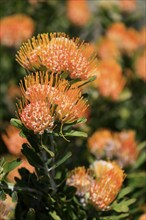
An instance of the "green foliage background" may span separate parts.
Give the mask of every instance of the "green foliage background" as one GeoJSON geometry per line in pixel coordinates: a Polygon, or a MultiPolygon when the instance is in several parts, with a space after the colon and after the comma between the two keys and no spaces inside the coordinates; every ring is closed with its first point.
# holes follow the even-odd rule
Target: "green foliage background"
{"type": "MultiPolygon", "coordinates": [[[[127,176],[125,180],[122,193],[113,204],[113,209],[108,212],[97,212],[91,206],[84,209],[74,195],[74,189],[68,189],[62,185],[57,198],[53,197],[49,199],[54,201],[50,209],[50,219],[60,220],[56,213],[63,219],[104,219],[102,220],[132,219],[137,220],[143,212],[142,206],[146,203],[144,196],[146,179],[145,170],[145,155],[146,125],[146,86],[145,82],[137,77],[132,80],[128,80],[124,93],[123,99],[116,102],[101,96],[96,92],[96,100],[93,92],[89,93],[89,101],[91,109],[90,118],[86,125],[78,129],[88,133],[88,137],[95,131],[100,128],[107,128],[114,131],[120,131],[124,129],[132,129],[136,131],[137,140],[141,149],[140,155],[134,166],[126,169],[127,176]],[[63,208],[65,214],[59,213],[60,207],[63,208]],[[66,201],[73,197],[72,203],[67,203],[66,201]],[[128,205],[131,205],[129,210],[128,205]],[[59,208],[58,204],[61,204],[59,208]]],[[[4,1],[6,0],[0,0],[0,15],[3,17],[17,13],[23,13],[29,15],[35,22],[35,31],[34,36],[40,33],[61,32],[65,32],[71,37],[78,37],[88,42],[96,42],[100,36],[104,34],[106,29],[111,23],[115,21],[111,14],[99,9],[96,4],[98,0],[92,0],[88,3],[93,11],[92,16],[88,24],[83,27],[78,27],[74,25],[68,20],[67,15],[66,0],[47,0],[32,6],[27,0],[22,1],[16,0],[4,1]]],[[[18,85],[19,82],[26,74],[23,68],[19,66],[15,60],[16,48],[8,48],[2,45],[0,49],[1,54],[0,61],[0,77],[1,87],[0,98],[1,102],[0,113],[0,131],[3,132],[9,123],[11,118],[15,118],[15,100],[10,101],[8,97],[7,92],[9,85],[14,84],[18,85]]],[[[72,152],[72,157],[65,162],[66,171],[78,166],[85,165],[87,168],[91,162],[94,161],[94,158],[87,149],[87,139],[78,137],[69,137],[70,142],[66,142],[63,138],[57,137],[56,144],[59,148],[59,160],[65,156],[68,151],[72,152]]],[[[144,24],[144,13],[140,10],[135,12],[135,16],[123,17],[119,14],[121,20],[130,27],[134,27],[138,29],[144,24]]],[[[123,70],[128,67],[131,69],[133,68],[132,64],[133,60],[123,56],[121,63],[123,70]]],[[[0,138],[0,154],[8,153],[6,147],[0,138]]],[[[138,0],[139,8],[145,8],[145,0],[138,0]]],[[[43,217],[43,205],[38,219],[46,219],[45,214],[43,217]]],[[[27,219],[31,219],[33,215],[33,210],[29,210],[27,219]]],[[[16,213],[23,212],[22,207],[18,205],[16,213]]],[[[23,178],[28,175],[25,169],[21,171],[23,178]]],[[[61,164],[60,173],[65,169],[61,164]]],[[[29,198],[26,193],[26,201],[28,202],[29,198]]],[[[25,147],[24,154],[29,150],[25,147]]],[[[24,195],[20,193],[22,200],[24,195]]],[[[31,185],[33,186],[33,176],[31,185]]],[[[26,183],[23,181],[22,185],[26,183]]]]}

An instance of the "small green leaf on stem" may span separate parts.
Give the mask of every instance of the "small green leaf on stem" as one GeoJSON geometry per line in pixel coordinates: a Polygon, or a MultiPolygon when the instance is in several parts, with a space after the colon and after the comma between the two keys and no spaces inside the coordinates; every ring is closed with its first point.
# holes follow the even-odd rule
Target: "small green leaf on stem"
{"type": "Polygon", "coordinates": [[[133,189],[130,187],[125,187],[127,188],[123,188],[120,192],[117,198],[118,200],[122,198],[126,195],[130,193],[133,189]]]}
{"type": "Polygon", "coordinates": [[[110,216],[100,217],[100,220],[115,220],[122,219],[130,215],[127,213],[126,214],[122,214],[117,216],[110,216]]]}
{"type": "Polygon", "coordinates": [[[10,124],[19,129],[22,129],[23,125],[20,120],[13,118],[10,120],[10,124]]]}
{"type": "Polygon", "coordinates": [[[67,132],[63,135],[66,136],[70,136],[83,137],[87,137],[87,133],[80,131],[76,131],[72,130],[69,132],[67,132]]]}
{"type": "Polygon", "coordinates": [[[57,163],[53,165],[49,170],[50,171],[57,168],[59,166],[63,163],[68,159],[71,157],[72,153],[70,152],[68,152],[60,161],[56,162],[57,163]]]}
{"type": "Polygon", "coordinates": [[[15,160],[14,160],[10,162],[6,162],[3,167],[4,168],[4,172],[7,173],[14,169],[22,163],[21,159],[17,159],[15,160]]]}
{"type": "Polygon", "coordinates": [[[56,156],[55,155],[54,152],[50,151],[45,145],[41,145],[42,148],[52,157],[56,156]]]}
{"type": "Polygon", "coordinates": [[[55,220],[61,220],[61,218],[57,215],[56,211],[52,211],[54,212],[49,212],[50,216],[55,220]]]}

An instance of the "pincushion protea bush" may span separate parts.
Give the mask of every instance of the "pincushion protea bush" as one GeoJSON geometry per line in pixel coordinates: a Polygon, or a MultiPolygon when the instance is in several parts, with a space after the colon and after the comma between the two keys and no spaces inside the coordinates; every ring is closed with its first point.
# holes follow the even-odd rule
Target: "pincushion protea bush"
{"type": "MultiPolygon", "coordinates": [[[[34,71],[25,77],[23,82],[21,81],[20,85],[22,93],[22,98],[18,100],[17,109],[19,119],[12,119],[10,123],[21,131],[21,136],[25,137],[28,141],[22,145],[22,153],[32,166],[25,166],[23,157],[20,160],[20,164],[17,170],[13,172],[9,170],[1,170],[6,172],[2,178],[7,177],[9,181],[15,181],[13,188],[9,193],[11,195],[16,192],[18,198],[15,210],[15,217],[21,219],[28,219],[31,214],[36,218],[37,215],[40,219],[56,218],[61,219],[65,216],[70,220],[75,216],[81,218],[87,214],[83,207],[87,205],[82,206],[82,202],[77,202],[76,194],[73,193],[68,186],[72,186],[77,188],[77,195],[89,194],[88,197],[89,204],[100,210],[105,210],[108,206],[116,197],[122,185],[123,179],[123,171],[115,165],[110,164],[111,170],[101,174],[102,178],[96,181],[94,175],[87,174],[85,168],[76,168],[73,174],[67,179],[67,170],[63,170],[59,168],[71,155],[70,151],[60,159],[60,149],[55,143],[55,137],[59,136],[67,140],[65,136],[86,136],[85,133],[72,130],[69,129],[74,125],[84,120],[84,113],[87,108],[87,103],[80,89],[82,82],[72,82],[71,78],[62,79],[62,71],[70,73],[72,69],[60,69],[60,74],[58,69],[50,69],[46,72],[36,72],[34,67],[34,71]],[[79,209],[76,214],[77,207],[79,209]],[[68,192],[71,197],[68,197],[68,192]],[[18,174],[15,173],[19,170],[18,174]],[[110,188],[108,190],[108,184],[110,188]]],[[[68,45],[73,45],[73,51],[78,50],[77,54],[82,56],[84,52],[84,43],[81,43],[82,50],[78,49],[72,39],[59,37],[64,35],[52,34],[53,37],[49,43],[48,52],[52,51],[52,47],[62,43],[62,49],[68,45]],[[52,45],[49,49],[50,44],[52,45]]],[[[14,167],[17,166],[17,160],[8,162],[9,164],[14,163],[14,167]]],[[[81,64],[85,62],[86,58],[80,60],[81,64]]],[[[91,62],[85,67],[90,69],[91,62]]],[[[69,47],[69,53],[72,53],[72,47],[69,47]]],[[[7,168],[7,162],[2,165],[7,168]]],[[[37,54],[36,60],[41,59],[37,54]]],[[[7,184],[3,189],[4,195],[7,184]]],[[[74,78],[78,78],[78,75],[74,75],[74,78]]],[[[7,137],[3,135],[5,142],[7,137]]],[[[50,53],[51,54],[54,60],[54,54],[50,53]]],[[[37,42],[41,45],[41,40],[37,42]]],[[[83,77],[84,81],[88,77],[83,77]]],[[[86,76],[86,68],[84,73],[86,76]]]]}
{"type": "Polygon", "coordinates": [[[104,220],[132,219],[137,220],[145,218],[145,155],[145,92],[145,72],[143,67],[145,59],[145,27],[139,24],[140,19],[136,0],[89,1],[85,0],[53,0],[21,1],[14,0],[8,2],[0,7],[2,18],[11,22],[4,22],[1,39],[2,49],[1,75],[2,83],[2,108],[0,108],[0,114],[3,118],[0,124],[1,135],[0,162],[0,218],[9,220],[16,219],[77,220],[99,219],[104,220]],[[27,14],[14,22],[15,14],[22,15],[27,14]],[[14,61],[15,53],[17,62],[14,61]],[[8,23],[10,28],[5,27],[8,23]],[[35,30],[34,37],[31,36],[35,30]]]}

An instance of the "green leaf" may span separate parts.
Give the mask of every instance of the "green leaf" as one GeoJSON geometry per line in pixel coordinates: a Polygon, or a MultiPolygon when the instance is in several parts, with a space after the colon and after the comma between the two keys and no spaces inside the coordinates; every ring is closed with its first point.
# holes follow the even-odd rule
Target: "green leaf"
{"type": "Polygon", "coordinates": [[[69,124],[65,124],[63,127],[63,131],[66,131],[73,127],[74,125],[82,123],[84,123],[88,120],[84,117],[83,118],[79,118],[78,120],[74,122],[69,124]]]}
{"type": "Polygon", "coordinates": [[[119,194],[117,198],[118,200],[122,198],[126,195],[130,193],[133,189],[131,187],[127,187],[123,189],[122,189],[119,194]]]}
{"type": "Polygon", "coordinates": [[[144,172],[142,172],[136,173],[138,172],[128,174],[127,178],[129,181],[130,186],[136,188],[136,187],[140,188],[145,187],[145,182],[146,184],[145,180],[146,182],[146,172],[142,171],[144,172]]]}
{"type": "Polygon", "coordinates": [[[21,150],[24,155],[25,155],[28,160],[29,163],[33,166],[42,168],[43,166],[43,161],[41,159],[33,149],[27,146],[27,144],[23,144],[23,149],[21,150]]]}
{"type": "Polygon", "coordinates": [[[22,138],[27,138],[25,134],[24,135],[23,131],[20,131],[19,134],[22,138]]]}
{"type": "Polygon", "coordinates": [[[56,164],[52,166],[49,170],[50,171],[57,168],[59,166],[72,156],[72,153],[70,152],[68,152],[60,161],[56,162],[56,164]]]}
{"type": "Polygon", "coordinates": [[[52,211],[54,212],[49,212],[50,216],[55,220],[61,220],[61,218],[57,215],[56,211],[52,211]]]}
{"type": "Polygon", "coordinates": [[[33,208],[29,208],[29,212],[28,210],[26,220],[35,220],[36,219],[35,216],[35,210],[33,208]]]}
{"type": "Polygon", "coordinates": [[[21,121],[17,119],[13,118],[10,120],[10,124],[19,129],[22,129],[23,125],[21,121]]]}
{"type": "Polygon", "coordinates": [[[41,145],[42,148],[52,157],[56,156],[55,155],[54,152],[50,151],[45,145],[41,145]]]}
{"type": "Polygon", "coordinates": [[[5,161],[4,157],[3,157],[1,158],[0,159],[0,167],[2,167],[4,165],[5,161]]]}
{"type": "Polygon", "coordinates": [[[129,216],[128,212],[127,214],[123,214],[116,216],[111,216],[101,217],[98,219],[103,220],[116,220],[124,218],[125,220],[125,217],[129,216]]]}
{"type": "Polygon", "coordinates": [[[88,120],[84,117],[83,118],[79,118],[77,121],[78,125],[80,123],[84,123],[88,120]]]}
{"type": "Polygon", "coordinates": [[[138,147],[139,151],[143,150],[146,146],[146,141],[142,142],[138,145],[138,147]]]}
{"type": "Polygon", "coordinates": [[[129,210],[129,205],[133,204],[136,200],[137,199],[133,198],[128,200],[123,200],[123,201],[119,203],[118,204],[116,200],[111,206],[112,209],[117,212],[128,212],[129,210]]]}
{"type": "Polygon", "coordinates": [[[18,198],[17,193],[15,190],[12,194],[12,202],[17,202],[18,198]]]}
{"type": "Polygon", "coordinates": [[[0,195],[0,200],[3,201],[6,199],[6,195],[3,190],[2,192],[1,190],[0,195]]]}
{"type": "Polygon", "coordinates": [[[81,87],[93,81],[98,77],[95,76],[91,76],[88,80],[84,81],[83,82],[79,87],[81,87]]]}
{"type": "Polygon", "coordinates": [[[87,137],[88,136],[87,133],[80,131],[76,131],[72,130],[69,132],[67,132],[63,135],[66,136],[70,136],[83,137],[87,137]]]}
{"type": "Polygon", "coordinates": [[[146,153],[144,152],[145,153],[141,153],[141,154],[136,162],[133,166],[133,169],[136,169],[140,167],[146,160],[146,153]]]}
{"type": "Polygon", "coordinates": [[[17,159],[15,160],[14,160],[10,162],[6,162],[3,167],[4,168],[4,172],[7,173],[19,166],[22,162],[21,159],[17,159]]]}

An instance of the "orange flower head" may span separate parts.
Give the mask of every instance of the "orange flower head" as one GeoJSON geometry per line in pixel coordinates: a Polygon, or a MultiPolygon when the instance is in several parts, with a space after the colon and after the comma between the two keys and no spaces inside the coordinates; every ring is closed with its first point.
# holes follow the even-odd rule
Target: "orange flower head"
{"type": "Polygon", "coordinates": [[[86,170],[85,167],[77,167],[68,174],[67,183],[68,186],[74,186],[77,190],[76,194],[80,196],[84,196],[88,191],[90,187],[90,185],[92,181],[91,177],[86,170]]]}
{"type": "Polygon", "coordinates": [[[113,164],[109,162],[107,162],[103,160],[97,160],[93,162],[90,166],[90,168],[95,175],[95,176],[97,180],[101,179],[102,176],[109,170],[113,168],[113,164]]]}
{"type": "Polygon", "coordinates": [[[87,108],[88,107],[87,102],[81,95],[81,93],[80,89],[76,88],[74,88],[74,86],[69,87],[71,88],[64,87],[64,92],[59,93],[59,98],[57,103],[56,114],[57,119],[63,123],[71,123],[75,121],[80,118],[84,117],[84,114],[87,108]]]}
{"type": "Polygon", "coordinates": [[[126,28],[126,26],[122,23],[115,23],[111,25],[107,31],[107,37],[112,40],[116,43],[118,48],[124,53],[130,54],[134,51],[139,47],[140,37],[139,39],[139,34],[135,29],[131,28],[126,28]]]}
{"type": "Polygon", "coordinates": [[[119,0],[119,4],[122,11],[127,12],[134,12],[136,9],[136,0],[119,0]]]}
{"type": "Polygon", "coordinates": [[[70,78],[79,78],[85,80],[91,76],[93,76],[96,71],[97,67],[97,62],[92,50],[89,51],[88,44],[83,43],[79,42],[79,39],[70,39],[66,34],[62,33],[55,33],[50,35],[44,34],[38,35],[37,39],[33,38],[26,43],[24,43],[18,52],[17,56],[17,61],[25,68],[29,70],[41,69],[42,67],[54,73],[60,73],[64,72],[68,74],[70,78]]]}
{"type": "Polygon", "coordinates": [[[120,146],[119,151],[118,149],[117,153],[118,160],[122,166],[126,166],[130,164],[132,164],[136,161],[138,154],[137,144],[135,138],[135,132],[133,131],[123,131],[121,132],[120,132],[116,134],[115,134],[119,141],[121,145],[120,146]]]}
{"type": "Polygon", "coordinates": [[[118,48],[115,42],[110,39],[106,37],[105,38],[101,38],[103,39],[98,43],[97,48],[97,53],[100,58],[104,60],[114,58],[112,59],[116,59],[120,57],[120,53],[118,48]]]}
{"type": "Polygon", "coordinates": [[[19,115],[22,122],[27,128],[34,131],[34,133],[38,133],[41,134],[43,133],[45,129],[50,129],[53,127],[54,123],[54,119],[51,114],[50,109],[51,108],[49,104],[46,102],[38,101],[27,104],[25,107],[24,107],[19,115]]]}
{"type": "Polygon", "coordinates": [[[24,83],[21,81],[20,85],[23,96],[21,101],[20,101],[18,107],[17,105],[18,113],[19,117],[23,124],[29,129],[34,131],[34,133],[38,133],[42,134],[46,129],[52,129],[54,124],[53,109],[52,105],[51,107],[51,102],[49,102],[48,94],[50,93],[50,98],[52,98],[52,92],[53,88],[51,87],[53,82],[52,81],[52,77],[49,81],[48,76],[48,75],[42,72],[38,73],[38,72],[34,74],[36,75],[29,75],[24,78],[24,83]]]}
{"type": "Polygon", "coordinates": [[[140,46],[146,46],[146,26],[144,26],[140,31],[139,35],[140,39],[140,46]]]}
{"type": "Polygon", "coordinates": [[[10,125],[9,125],[6,130],[6,134],[3,133],[2,136],[2,138],[10,153],[16,155],[20,155],[21,153],[22,146],[24,143],[28,143],[27,139],[22,137],[19,134],[20,132],[21,131],[16,128],[10,125]]]}
{"type": "Polygon", "coordinates": [[[46,73],[41,72],[37,72],[37,73],[26,76],[23,84],[21,81],[21,89],[23,94],[24,100],[20,101],[20,108],[18,108],[19,117],[26,127],[32,130],[36,133],[43,133],[45,129],[49,128],[52,129],[55,122],[61,122],[61,124],[67,123],[71,123],[84,116],[84,113],[88,107],[87,102],[82,96],[80,89],[78,88],[76,84],[70,85],[67,81],[63,79],[59,79],[59,77],[53,74],[51,75],[46,72],[46,73]]]}
{"type": "Polygon", "coordinates": [[[67,0],[67,15],[70,21],[75,25],[79,26],[83,26],[87,24],[89,20],[91,15],[87,1],[88,0],[78,0],[80,1],[72,0],[67,0]]]}
{"type": "Polygon", "coordinates": [[[125,84],[125,80],[123,76],[122,75],[122,70],[120,65],[114,60],[104,60],[99,63],[98,68],[99,73],[100,73],[94,82],[93,81],[94,86],[98,88],[101,95],[106,97],[110,97],[112,100],[116,100],[118,99],[120,94],[122,91],[125,84]]]}
{"type": "Polygon", "coordinates": [[[112,158],[115,154],[119,147],[119,142],[116,140],[115,140],[113,135],[111,131],[106,129],[101,129],[103,130],[96,131],[92,136],[88,138],[88,147],[91,152],[92,153],[97,157],[95,158],[100,158],[105,155],[109,158],[112,158]]]}
{"type": "Polygon", "coordinates": [[[137,49],[138,49],[139,45],[140,39],[139,33],[134,29],[133,28],[129,28],[129,30],[128,28],[124,37],[123,35],[123,43],[122,47],[123,51],[124,52],[128,54],[130,54],[137,49]]]}
{"type": "Polygon", "coordinates": [[[138,220],[146,220],[146,213],[144,214],[142,214],[138,220]]]}
{"type": "Polygon", "coordinates": [[[34,31],[34,21],[29,17],[25,15],[21,14],[16,14],[9,16],[5,17],[0,20],[0,27],[1,25],[0,32],[0,40],[1,44],[10,47],[17,47],[24,41],[30,38],[32,35],[34,31]]]}
{"type": "MultiPolygon", "coordinates": [[[[104,172],[99,180],[94,182],[90,188],[89,191],[89,200],[92,205],[97,209],[101,210],[105,210],[109,208],[108,207],[113,201],[116,197],[122,185],[124,179],[124,175],[123,170],[115,164],[110,162],[106,162],[108,167],[108,169],[103,168],[105,169],[102,171],[104,172]]],[[[105,166],[102,161],[102,163],[100,168],[101,170],[102,165],[105,166]]]]}
{"type": "Polygon", "coordinates": [[[113,23],[108,29],[106,34],[108,38],[112,40],[117,44],[118,48],[121,48],[122,47],[124,42],[123,41],[123,37],[125,36],[126,32],[126,28],[125,24],[120,22],[115,22],[117,23],[113,23]]]}
{"type": "Polygon", "coordinates": [[[146,50],[144,50],[142,54],[139,56],[138,57],[135,63],[135,67],[137,75],[143,80],[146,82],[146,50]]]}

